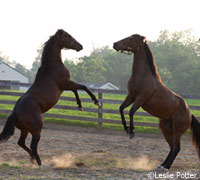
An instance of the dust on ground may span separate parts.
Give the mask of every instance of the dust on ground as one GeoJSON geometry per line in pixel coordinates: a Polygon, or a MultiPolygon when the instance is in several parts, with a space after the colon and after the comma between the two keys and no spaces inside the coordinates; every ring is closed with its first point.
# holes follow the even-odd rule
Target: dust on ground
{"type": "MultiPolygon", "coordinates": [[[[96,128],[50,124],[45,124],[42,134],[38,149],[38,152],[44,165],[40,168],[35,164],[31,164],[27,153],[17,145],[17,143],[20,133],[16,128],[15,135],[5,144],[0,144],[0,180],[23,180],[27,179],[50,180],[60,180],[64,179],[71,180],[121,180],[148,179],[147,174],[155,169],[158,165],[164,161],[169,151],[168,145],[161,134],[147,134],[137,133],[134,139],[130,139],[123,131],[104,129],[100,130],[96,128]]],[[[194,147],[193,147],[189,136],[183,136],[181,143],[181,150],[169,172],[171,173],[180,172],[198,173],[200,168],[200,164],[194,147]]],[[[31,136],[27,138],[26,145],[30,144],[31,136]]],[[[0,126],[0,130],[2,130],[3,126],[0,126]]]]}

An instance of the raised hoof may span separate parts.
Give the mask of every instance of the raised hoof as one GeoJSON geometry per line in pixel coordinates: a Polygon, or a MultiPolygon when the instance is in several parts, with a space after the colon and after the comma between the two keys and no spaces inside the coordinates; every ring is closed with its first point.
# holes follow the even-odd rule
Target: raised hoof
{"type": "Polygon", "coordinates": [[[98,106],[99,108],[103,106],[102,105],[101,103],[97,101],[98,102],[94,102],[94,104],[98,106]]]}
{"type": "Polygon", "coordinates": [[[130,134],[130,139],[132,139],[135,135],[134,131],[133,133],[130,134]]]}
{"type": "Polygon", "coordinates": [[[82,107],[78,107],[79,112],[80,111],[84,111],[84,110],[82,107]]]}

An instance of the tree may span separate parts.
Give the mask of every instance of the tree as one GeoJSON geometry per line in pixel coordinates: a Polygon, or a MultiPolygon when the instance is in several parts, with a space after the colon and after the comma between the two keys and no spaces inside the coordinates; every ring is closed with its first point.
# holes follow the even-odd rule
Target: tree
{"type": "Polygon", "coordinates": [[[4,62],[9,64],[9,57],[2,54],[1,50],[0,53],[0,62],[4,62]]]}
{"type": "MultiPolygon", "coordinates": [[[[154,55],[158,71],[165,85],[169,88],[173,90],[178,93],[196,94],[200,94],[200,45],[197,41],[192,34],[191,30],[186,30],[178,32],[171,33],[166,30],[160,32],[160,34],[157,40],[149,43],[154,55]]],[[[72,79],[78,82],[110,82],[116,85],[122,89],[127,89],[127,83],[131,74],[133,59],[132,55],[129,56],[115,51],[106,46],[98,49],[94,49],[89,56],[80,57],[78,63],[74,63],[71,59],[66,59],[64,62],[65,66],[69,69],[72,79]]],[[[36,59],[33,64],[31,71],[32,72],[36,73],[40,63],[41,54],[41,50],[39,50],[36,59]]]]}
{"type": "Polygon", "coordinates": [[[130,56],[117,52],[111,49],[108,48],[103,51],[105,51],[103,56],[101,57],[104,59],[105,63],[105,67],[106,71],[104,74],[105,77],[107,81],[112,83],[116,85],[122,89],[127,89],[127,83],[131,74],[132,63],[133,61],[133,57],[132,55],[130,56]]]}
{"type": "Polygon", "coordinates": [[[196,79],[196,83],[198,83],[198,79],[196,78],[197,74],[197,70],[194,70],[198,67],[200,67],[200,46],[190,30],[186,30],[178,32],[170,33],[166,30],[160,32],[160,35],[157,41],[150,43],[153,52],[155,57],[156,65],[158,66],[158,70],[164,83],[171,89],[172,89],[178,93],[188,93],[190,94],[200,92],[200,89],[195,90],[194,83],[194,79],[196,79]]]}
{"type": "Polygon", "coordinates": [[[30,78],[29,74],[29,70],[24,66],[19,63],[16,63],[15,65],[15,69],[21,73],[22,74],[28,77],[29,78],[30,78]]]}
{"type": "Polygon", "coordinates": [[[106,46],[106,47],[101,48],[97,49],[94,49],[89,56],[85,56],[81,58],[78,64],[74,64],[73,62],[69,60],[65,60],[64,62],[67,68],[70,70],[72,77],[75,81],[82,82],[110,82],[114,84],[123,89],[126,89],[126,85],[130,75],[132,63],[132,58],[133,57],[118,53],[106,46]]]}
{"type": "Polygon", "coordinates": [[[32,64],[32,66],[30,70],[30,82],[32,83],[34,80],[37,72],[40,66],[40,64],[42,53],[42,47],[38,48],[37,51],[38,55],[36,56],[35,60],[32,64]]]}

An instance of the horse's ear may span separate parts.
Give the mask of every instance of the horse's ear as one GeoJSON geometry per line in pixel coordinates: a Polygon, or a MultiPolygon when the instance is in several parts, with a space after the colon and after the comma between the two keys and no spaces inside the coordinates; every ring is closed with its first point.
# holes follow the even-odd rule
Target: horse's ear
{"type": "Polygon", "coordinates": [[[61,36],[65,33],[64,32],[62,29],[58,29],[56,33],[57,38],[58,37],[63,37],[61,36]]]}
{"type": "Polygon", "coordinates": [[[143,42],[146,42],[146,37],[142,36],[141,35],[143,42]]]}

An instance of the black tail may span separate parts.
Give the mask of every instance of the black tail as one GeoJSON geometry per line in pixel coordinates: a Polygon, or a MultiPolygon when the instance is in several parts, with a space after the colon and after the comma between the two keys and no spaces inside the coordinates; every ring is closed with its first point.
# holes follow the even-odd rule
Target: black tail
{"type": "Polygon", "coordinates": [[[14,113],[12,113],[8,118],[5,125],[3,130],[1,134],[0,135],[0,144],[3,143],[4,143],[13,135],[14,135],[15,126],[16,122],[16,114],[14,113]]]}
{"type": "Polygon", "coordinates": [[[193,143],[196,147],[198,154],[200,160],[200,123],[198,119],[193,115],[192,114],[192,119],[190,128],[192,131],[192,139],[193,143]]]}

